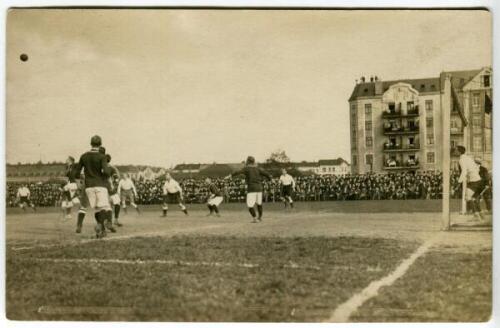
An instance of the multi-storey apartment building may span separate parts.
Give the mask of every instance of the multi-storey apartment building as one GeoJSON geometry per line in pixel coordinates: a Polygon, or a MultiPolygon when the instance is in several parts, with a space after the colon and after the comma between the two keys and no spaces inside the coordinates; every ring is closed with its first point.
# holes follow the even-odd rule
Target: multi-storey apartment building
{"type": "Polygon", "coordinates": [[[450,137],[452,153],[452,165],[457,166],[458,157],[454,149],[457,145],[464,145],[471,156],[482,158],[487,166],[491,167],[492,151],[492,116],[491,112],[492,86],[492,70],[488,66],[479,70],[444,72],[435,78],[417,79],[405,79],[393,81],[383,81],[373,76],[368,82],[363,78],[356,84],[349,100],[351,144],[351,163],[352,173],[430,170],[442,170],[442,105],[446,96],[453,105],[450,116],[450,137]],[[452,93],[444,93],[444,82],[446,77],[450,77],[452,93]],[[465,129],[463,121],[468,125],[465,129]]]}

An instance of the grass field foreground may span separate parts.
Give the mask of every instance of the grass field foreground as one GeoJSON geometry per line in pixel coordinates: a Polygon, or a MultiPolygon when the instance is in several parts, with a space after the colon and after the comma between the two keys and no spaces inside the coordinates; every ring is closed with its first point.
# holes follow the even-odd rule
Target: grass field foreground
{"type": "Polygon", "coordinates": [[[350,237],[328,238],[317,237],[305,238],[252,238],[188,236],[171,238],[138,238],[111,242],[99,241],[91,244],[51,249],[42,249],[7,253],[7,315],[9,319],[26,320],[123,320],[168,321],[319,321],[326,319],[334,308],[372,281],[386,275],[418,245],[394,240],[350,237]],[[130,309],[127,312],[95,314],[69,313],[46,314],[37,312],[41,306],[58,307],[100,307],[130,309]],[[133,263],[68,262],[72,259],[142,260],[143,264],[133,263]],[[169,264],[154,263],[155,260],[170,260],[169,264]]]}

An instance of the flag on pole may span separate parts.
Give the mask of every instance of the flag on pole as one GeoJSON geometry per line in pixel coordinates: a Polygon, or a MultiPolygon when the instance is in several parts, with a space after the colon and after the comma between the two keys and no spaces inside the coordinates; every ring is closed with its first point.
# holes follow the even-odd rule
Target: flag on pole
{"type": "Polygon", "coordinates": [[[452,100],[452,108],[458,112],[460,116],[464,127],[468,125],[468,123],[466,117],[465,117],[463,109],[455,89],[452,84],[451,88],[452,100]]]}
{"type": "Polygon", "coordinates": [[[485,97],[485,102],[484,106],[485,110],[485,113],[490,114],[492,111],[492,101],[489,95],[486,92],[485,97]]]}

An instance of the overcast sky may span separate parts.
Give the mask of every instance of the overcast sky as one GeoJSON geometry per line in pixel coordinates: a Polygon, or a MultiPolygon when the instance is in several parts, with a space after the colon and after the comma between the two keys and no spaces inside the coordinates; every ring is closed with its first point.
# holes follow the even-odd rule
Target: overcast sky
{"type": "Polygon", "coordinates": [[[386,80],[437,76],[443,70],[474,69],[491,65],[491,19],[489,13],[482,11],[332,11],[170,10],[11,10],[8,15],[7,38],[7,163],[28,162],[62,160],[69,154],[77,157],[89,147],[89,138],[98,133],[116,164],[148,164],[168,167],[181,162],[240,162],[251,153],[261,162],[275,149],[282,148],[295,161],[342,157],[350,158],[348,99],[357,79],[362,75],[376,75],[386,80]],[[30,59],[23,63],[18,57],[24,52],[30,59]]]}

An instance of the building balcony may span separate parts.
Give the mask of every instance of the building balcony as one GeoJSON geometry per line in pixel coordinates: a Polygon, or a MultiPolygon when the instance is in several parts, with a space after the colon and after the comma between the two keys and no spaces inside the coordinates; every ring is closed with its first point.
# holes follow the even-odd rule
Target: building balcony
{"type": "Polygon", "coordinates": [[[415,152],[420,150],[420,146],[419,144],[407,145],[404,146],[400,145],[389,145],[385,144],[383,147],[383,151],[386,152],[415,152]]]}
{"type": "Polygon", "coordinates": [[[419,116],[419,110],[418,106],[413,107],[415,108],[409,109],[404,114],[402,110],[390,110],[392,109],[387,110],[382,113],[382,117],[385,118],[390,119],[408,117],[415,117],[419,116]]]}
{"type": "Polygon", "coordinates": [[[383,130],[384,135],[399,135],[418,134],[419,132],[419,127],[409,127],[403,128],[391,127],[387,127],[389,128],[384,128],[384,132],[383,130]]]}
{"type": "Polygon", "coordinates": [[[455,128],[451,128],[450,130],[450,134],[453,135],[463,135],[464,133],[463,129],[455,128]]]}
{"type": "Polygon", "coordinates": [[[418,169],[421,167],[417,164],[413,165],[409,165],[399,166],[384,166],[384,169],[387,170],[413,170],[418,169]]]}

